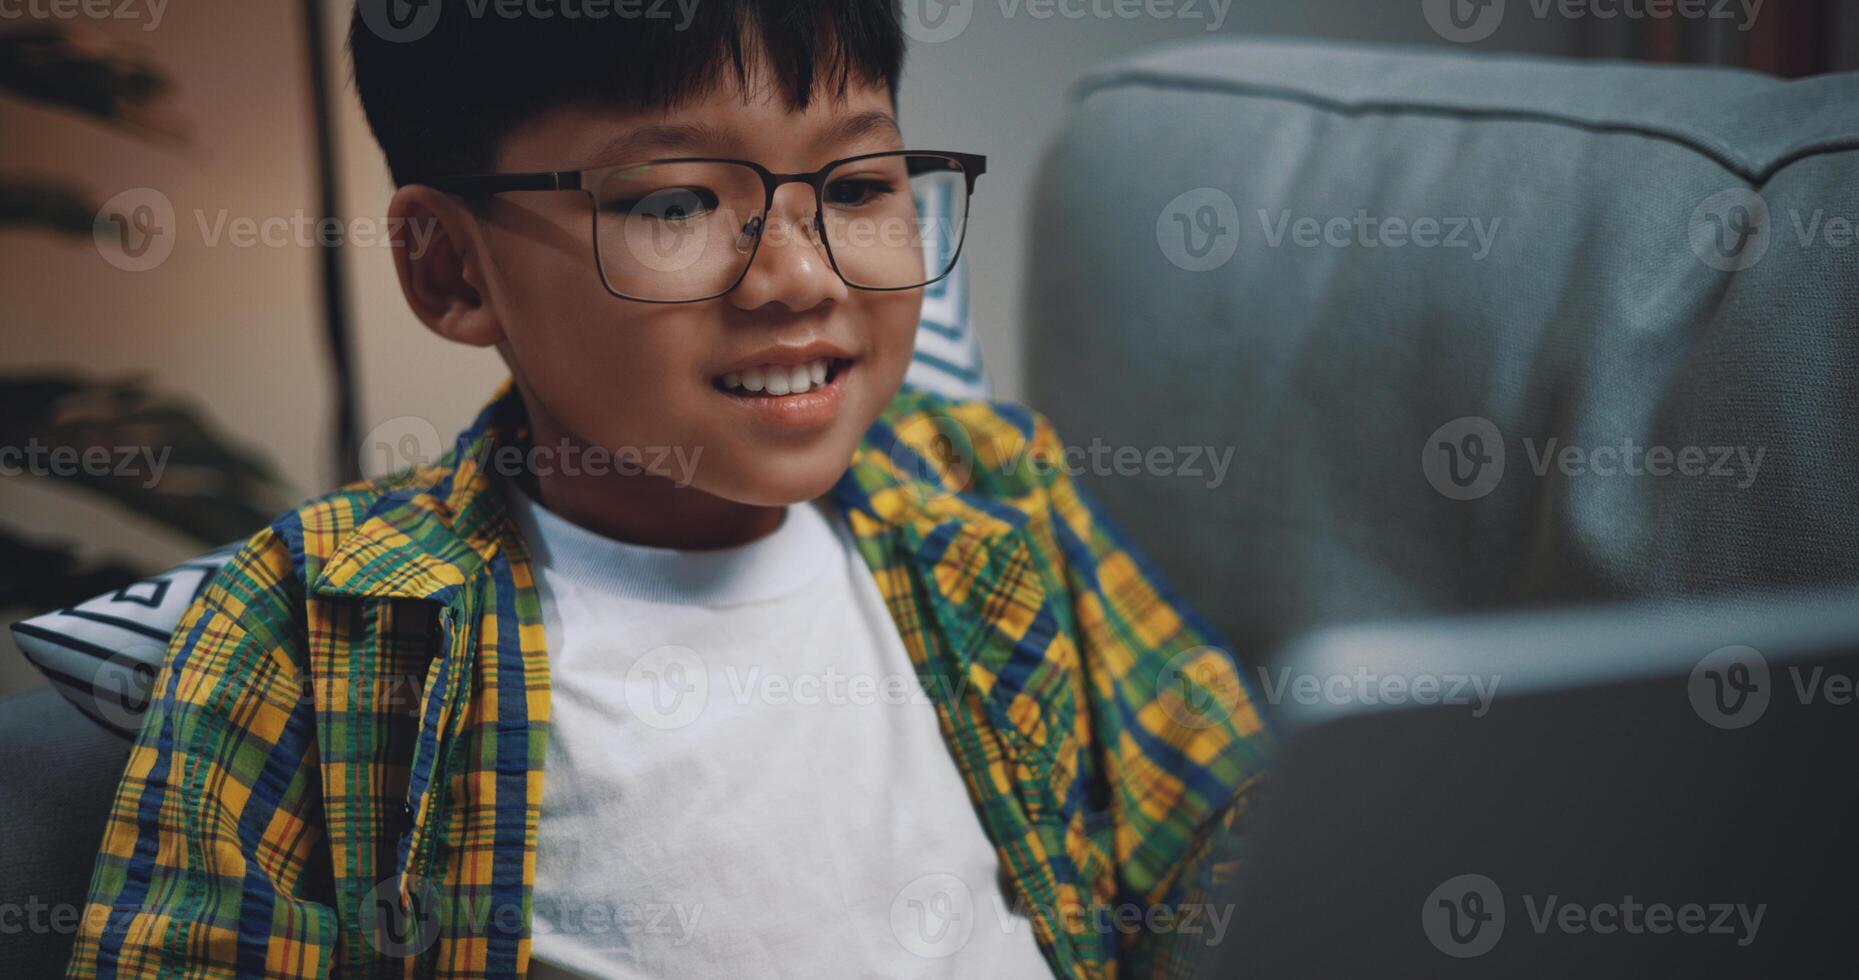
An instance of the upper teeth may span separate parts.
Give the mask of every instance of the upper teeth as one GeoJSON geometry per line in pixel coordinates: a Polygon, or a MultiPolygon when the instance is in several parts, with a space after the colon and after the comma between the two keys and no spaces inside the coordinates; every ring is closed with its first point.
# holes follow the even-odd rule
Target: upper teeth
{"type": "Polygon", "coordinates": [[[765,365],[725,374],[721,380],[725,388],[746,390],[752,392],[766,392],[772,395],[800,394],[824,385],[827,379],[829,359],[821,358],[807,363],[794,365],[765,365]]]}

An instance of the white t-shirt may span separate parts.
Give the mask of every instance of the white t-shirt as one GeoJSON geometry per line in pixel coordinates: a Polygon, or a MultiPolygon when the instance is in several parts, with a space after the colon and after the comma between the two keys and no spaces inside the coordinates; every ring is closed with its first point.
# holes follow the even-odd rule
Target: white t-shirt
{"type": "Polygon", "coordinates": [[[611,540],[563,520],[512,487],[507,491],[534,559],[549,654],[552,722],[545,763],[533,905],[531,977],[904,977],[1019,978],[1051,976],[1029,923],[1014,899],[890,615],[848,527],[826,503],[789,506],[777,531],[744,546],[708,552],[649,548],[611,540]]]}

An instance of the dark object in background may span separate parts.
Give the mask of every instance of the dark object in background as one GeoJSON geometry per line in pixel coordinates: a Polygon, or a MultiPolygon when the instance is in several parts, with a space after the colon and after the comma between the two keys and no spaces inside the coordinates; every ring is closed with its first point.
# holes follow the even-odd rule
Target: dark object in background
{"type": "MultiPolygon", "coordinates": [[[[18,476],[55,481],[118,506],[139,517],[206,546],[243,539],[267,524],[282,505],[283,494],[276,474],[260,454],[232,445],[186,401],[155,393],[138,380],[94,380],[66,372],[0,377],[0,447],[9,447],[4,464],[18,476]]],[[[120,565],[85,566],[74,549],[62,543],[37,542],[19,535],[19,529],[0,526],[0,609],[48,610],[80,602],[98,593],[133,582],[147,572],[120,565]]]]}
{"type": "Polygon", "coordinates": [[[1853,683],[1859,675],[1859,606],[1851,589],[1762,604],[1730,604],[1712,613],[1664,605],[1467,619],[1328,632],[1299,644],[1284,660],[1286,748],[1247,842],[1232,930],[1206,967],[1207,977],[1767,977],[1843,975],[1851,971],[1850,925],[1859,909],[1852,882],[1859,865],[1859,787],[1848,756],[1859,730],[1853,683]],[[1441,698],[1457,686],[1466,703],[1422,705],[1371,679],[1376,704],[1295,696],[1300,678],[1356,677],[1399,678],[1401,691],[1431,677],[1441,698]]]}

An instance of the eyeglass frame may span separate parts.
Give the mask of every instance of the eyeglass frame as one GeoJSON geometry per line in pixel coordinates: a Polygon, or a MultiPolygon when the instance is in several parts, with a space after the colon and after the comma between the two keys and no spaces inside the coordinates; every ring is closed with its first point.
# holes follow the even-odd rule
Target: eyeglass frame
{"type": "Polygon", "coordinates": [[[814,226],[830,268],[850,288],[876,292],[906,291],[930,286],[948,277],[953,271],[966,237],[968,214],[978,177],[986,171],[986,155],[936,150],[894,150],[862,154],[835,160],[812,172],[776,173],[753,161],[718,157],[674,157],[572,170],[450,175],[412,182],[469,199],[514,192],[579,191],[590,199],[590,228],[597,274],[608,294],[627,301],[667,305],[710,301],[731,293],[746,277],[763,241],[766,219],[755,229],[753,247],[737,276],[726,288],[705,297],[676,300],[645,299],[621,293],[610,283],[600,255],[599,202],[594,193],[612,174],[644,166],[664,164],[714,163],[741,165],[761,178],[765,192],[763,216],[773,211],[775,192],[785,184],[800,183],[812,187],[815,203],[814,226]],[[864,160],[892,156],[926,156],[946,158],[960,165],[966,184],[961,233],[941,274],[916,285],[897,287],[871,287],[854,284],[839,266],[823,223],[825,177],[837,168],[864,160]]]}

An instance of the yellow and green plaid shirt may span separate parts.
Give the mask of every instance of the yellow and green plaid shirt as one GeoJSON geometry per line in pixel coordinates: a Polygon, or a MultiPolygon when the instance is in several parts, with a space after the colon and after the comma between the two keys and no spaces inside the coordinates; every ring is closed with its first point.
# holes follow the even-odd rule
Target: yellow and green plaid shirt
{"type": "MultiPolygon", "coordinates": [[[[509,385],[437,464],[312,500],[253,536],[179,623],[113,805],[69,971],[71,977],[521,977],[528,967],[531,897],[549,711],[548,659],[531,564],[501,496],[492,454],[526,442],[522,404],[509,385]]],[[[847,517],[938,715],[948,746],[1056,976],[1177,976],[1212,935],[1213,903],[1234,871],[1239,820],[1262,771],[1267,740],[1232,657],[1090,505],[1064,472],[1057,438],[1043,418],[1004,403],[955,401],[906,388],[872,426],[831,495],[847,517]]]]}

